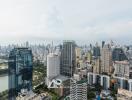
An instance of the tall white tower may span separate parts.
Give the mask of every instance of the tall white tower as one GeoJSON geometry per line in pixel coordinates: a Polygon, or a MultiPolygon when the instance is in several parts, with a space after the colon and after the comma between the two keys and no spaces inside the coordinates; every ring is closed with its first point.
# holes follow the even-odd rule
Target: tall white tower
{"type": "Polygon", "coordinates": [[[50,79],[51,79],[59,75],[60,73],[60,56],[56,54],[52,53],[50,53],[47,57],[47,78],[50,79]]]}

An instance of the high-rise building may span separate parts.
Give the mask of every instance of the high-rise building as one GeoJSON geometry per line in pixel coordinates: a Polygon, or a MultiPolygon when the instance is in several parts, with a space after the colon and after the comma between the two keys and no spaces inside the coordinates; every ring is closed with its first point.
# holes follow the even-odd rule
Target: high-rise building
{"type": "Polygon", "coordinates": [[[51,54],[47,55],[47,74],[46,83],[49,88],[52,87],[49,85],[53,82],[50,82],[56,80],[54,78],[58,76],[59,74],[60,76],[60,55],[53,53],[49,53],[51,54]]]}
{"type": "Polygon", "coordinates": [[[119,88],[128,90],[132,88],[130,87],[131,85],[131,80],[129,80],[125,78],[121,77],[117,77],[116,79],[115,77],[117,86],[119,88]]]}
{"type": "Polygon", "coordinates": [[[100,74],[101,63],[100,58],[94,58],[93,61],[93,73],[100,74]]]}
{"type": "Polygon", "coordinates": [[[106,90],[110,88],[110,77],[107,75],[96,74],[94,73],[89,72],[87,75],[87,80],[89,85],[94,85],[92,84],[97,85],[101,85],[102,86],[104,90],[106,90]]]}
{"type": "Polygon", "coordinates": [[[102,49],[101,50],[101,73],[111,74],[112,70],[112,53],[109,43],[108,45],[104,45],[102,49]]]}
{"type": "Polygon", "coordinates": [[[50,53],[47,57],[47,78],[51,79],[59,75],[60,73],[60,56],[56,54],[52,53],[50,53]]]}
{"type": "Polygon", "coordinates": [[[104,47],[105,43],[105,41],[102,41],[102,49],[104,47]]]}
{"type": "Polygon", "coordinates": [[[128,59],[124,52],[122,48],[115,48],[112,53],[112,60],[115,61],[121,61],[128,60],[128,59]]]}
{"type": "Polygon", "coordinates": [[[76,62],[75,64],[76,57],[75,52],[75,42],[73,41],[64,41],[63,44],[61,52],[61,56],[60,69],[60,74],[66,76],[70,77],[74,75],[73,74],[75,71],[75,66],[76,62]]]}
{"type": "Polygon", "coordinates": [[[92,60],[92,52],[90,50],[87,54],[86,52],[87,62],[88,60],[91,64],[92,60]]]}
{"type": "Polygon", "coordinates": [[[72,79],[70,83],[71,84],[70,87],[70,100],[87,100],[87,81],[85,80],[75,81],[77,80],[72,79]]]}
{"type": "Polygon", "coordinates": [[[90,85],[97,84],[101,84],[101,78],[100,74],[96,74],[94,73],[88,72],[87,76],[88,84],[90,85]]]}
{"type": "Polygon", "coordinates": [[[94,47],[93,50],[93,56],[96,58],[100,57],[100,47],[98,46],[96,47],[94,47]]]}
{"type": "Polygon", "coordinates": [[[110,88],[110,77],[106,75],[100,75],[101,79],[101,86],[102,86],[104,90],[106,90],[110,88]]]}
{"type": "Polygon", "coordinates": [[[128,61],[115,61],[113,65],[115,70],[114,69],[114,74],[116,77],[120,77],[129,78],[129,70],[130,66],[128,61]]]}
{"type": "Polygon", "coordinates": [[[99,74],[100,72],[101,63],[100,56],[101,56],[100,53],[100,48],[97,44],[96,47],[93,48],[93,73],[95,73],[99,74]]]}
{"type": "Polygon", "coordinates": [[[82,54],[81,53],[81,48],[80,47],[76,47],[75,50],[76,54],[76,58],[81,59],[82,54]]]}
{"type": "Polygon", "coordinates": [[[19,92],[21,92],[21,90],[25,89],[29,91],[32,90],[32,73],[33,67],[32,52],[30,49],[26,48],[14,48],[11,52],[10,50],[9,59],[9,64],[8,62],[9,68],[9,100],[15,100],[17,95],[18,95],[19,92]]]}
{"type": "Polygon", "coordinates": [[[93,73],[88,73],[87,77],[88,79],[88,83],[89,85],[93,85],[94,76],[93,73]]]}
{"type": "Polygon", "coordinates": [[[79,67],[80,67],[80,59],[82,58],[81,49],[80,47],[76,47],[75,49],[76,57],[76,66],[79,67]]]}
{"type": "Polygon", "coordinates": [[[132,79],[130,79],[128,80],[129,86],[129,91],[131,91],[132,93],[132,79]]]}

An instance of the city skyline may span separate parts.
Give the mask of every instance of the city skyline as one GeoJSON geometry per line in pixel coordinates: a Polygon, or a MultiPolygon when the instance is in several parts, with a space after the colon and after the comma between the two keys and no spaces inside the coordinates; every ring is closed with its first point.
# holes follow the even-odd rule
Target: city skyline
{"type": "MultiPolygon", "coordinates": [[[[9,87],[4,91],[0,93],[0,98],[5,98],[9,97],[9,99],[15,100],[22,99],[31,98],[35,100],[40,100],[42,94],[44,94],[42,98],[49,98],[48,100],[53,97],[57,99],[50,99],[53,100],[57,100],[60,98],[70,98],[70,100],[77,99],[82,100],[81,97],[85,100],[92,98],[102,98],[104,99],[109,98],[110,100],[114,100],[119,98],[132,98],[131,92],[132,90],[132,46],[116,46],[111,40],[111,43],[107,43],[104,41],[102,41],[102,46],[97,43],[93,45],[87,46],[84,45],[80,47],[76,45],[75,41],[71,41],[65,40],[62,45],[57,46],[47,45],[48,46],[42,45],[29,45],[27,41],[25,46],[22,46],[14,48],[13,45],[6,47],[1,47],[0,58],[1,56],[1,64],[0,68],[2,77],[8,76],[9,87]],[[121,95],[124,91],[128,92],[131,95],[121,95]],[[56,93],[57,95],[50,94],[50,89],[53,90],[52,93],[56,93]],[[7,72],[1,72],[9,70],[8,75],[7,72]],[[16,90],[16,95],[14,91],[14,90],[16,90]],[[9,89],[9,94],[7,93],[9,89]]],[[[121,100],[127,100],[123,99],[121,100]]]]}
{"type": "Polygon", "coordinates": [[[131,36],[132,28],[131,30],[132,22],[132,14],[130,13],[132,8],[131,5],[132,1],[128,0],[116,0],[118,1],[110,0],[107,1],[103,0],[92,0],[94,1],[86,0],[82,1],[76,0],[71,1],[69,0],[63,1],[59,0],[55,1],[49,0],[41,0],[37,1],[33,0],[24,0],[20,1],[16,0],[9,1],[11,0],[6,0],[4,1],[0,1],[0,9],[1,7],[0,14],[0,32],[1,38],[0,36],[0,41],[1,45],[3,43],[7,44],[11,42],[12,43],[27,41],[35,42],[33,41],[41,42],[44,40],[57,40],[57,41],[66,39],[70,40],[70,39],[78,41],[82,41],[85,43],[90,42],[88,43],[104,40],[115,40],[120,42],[121,43],[131,44],[131,36]]]}

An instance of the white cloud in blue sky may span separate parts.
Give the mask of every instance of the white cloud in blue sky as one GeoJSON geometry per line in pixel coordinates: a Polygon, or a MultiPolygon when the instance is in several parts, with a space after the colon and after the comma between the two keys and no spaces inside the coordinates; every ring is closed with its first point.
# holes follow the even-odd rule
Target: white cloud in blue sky
{"type": "Polygon", "coordinates": [[[0,3],[0,39],[1,41],[5,41],[9,40],[9,41],[22,39],[31,40],[31,38],[36,39],[42,38],[57,39],[69,39],[80,40],[95,41],[111,39],[122,41],[131,41],[132,33],[132,0],[1,0],[0,3]]]}

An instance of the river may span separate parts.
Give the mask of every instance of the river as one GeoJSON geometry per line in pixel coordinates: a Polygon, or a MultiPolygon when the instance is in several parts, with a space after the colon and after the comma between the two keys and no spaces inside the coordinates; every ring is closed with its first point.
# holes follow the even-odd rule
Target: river
{"type": "Polygon", "coordinates": [[[0,92],[4,91],[8,89],[8,75],[4,75],[6,76],[0,76],[0,92]]]}
{"type": "MultiPolygon", "coordinates": [[[[8,74],[6,73],[2,75],[0,75],[0,92],[4,91],[8,89],[8,74]]],[[[3,69],[8,68],[8,65],[2,62],[7,62],[7,60],[1,59],[0,60],[0,69],[3,69]],[[2,63],[3,63],[3,64],[2,65],[2,63]]]]}

